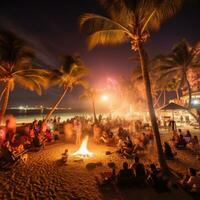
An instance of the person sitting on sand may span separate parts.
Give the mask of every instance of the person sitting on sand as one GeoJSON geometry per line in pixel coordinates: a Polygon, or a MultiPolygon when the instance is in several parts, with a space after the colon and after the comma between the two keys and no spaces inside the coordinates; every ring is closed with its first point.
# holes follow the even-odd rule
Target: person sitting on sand
{"type": "Polygon", "coordinates": [[[20,140],[19,138],[20,143],[24,145],[25,149],[27,149],[31,147],[32,139],[30,136],[29,132],[27,133],[23,133],[25,134],[21,135],[20,140]]]}
{"type": "Polygon", "coordinates": [[[121,150],[122,154],[123,155],[127,158],[133,157],[132,156],[134,148],[134,146],[129,136],[127,136],[125,142],[124,140],[124,145],[123,145],[121,150]]]}
{"type": "Polygon", "coordinates": [[[179,139],[179,135],[178,135],[177,131],[173,131],[172,133],[172,137],[171,140],[175,142],[176,141],[179,139]]]}
{"type": "Polygon", "coordinates": [[[40,128],[38,125],[38,121],[35,119],[32,124],[31,127],[32,128],[33,128],[35,132],[39,133],[41,129],[40,128]]]}
{"type": "Polygon", "coordinates": [[[175,145],[176,147],[177,148],[181,148],[181,149],[186,147],[186,143],[187,144],[182,134],[179,136],[178,142],[177,140],[175,145]]]}
{"type": "Polygon", "coordinates": [[[108,130],[108,140],[107,145],[112,146],[116,145],[115,144],[115,138],[113,132],[110,130],[108,130]]]}
{"type": "Polygon", "coordinates": [[[4,127],[0,127],[0,148],[1,146],[4,142],[6,138],[6,134],[4,129],[2,128],[4,127]]]}
{"type": "Polygon", "coordinates": [[[189,144],[188,143],[188,147],[192,150],[197,154],[199,154],[200,147],[198,137],[196,136],[194,136],[191,140],[189,144]]]}
{"type": "Polygon", "coordinates": [[[44,144],[45,140],[44,136],[40,133],[40,134],[36,132],[35,133],[33,140],[33,146],[36,147],[40,147],[44,144]]]}
{"type": "Polygon", "coordinates": [[[109,146],[111,146],[115,145],[115,139],[114,135],[112,131],[109,130],[111,129],[106,129],[108,130],[103,130],[103,131],[102,135],[100,139],[100,143],[105,144],[109,146]]]}
{"type": "Polygon", "coordinates": [[[102,136],[100,138],[100,143],[103,144],[107,144],[108,142],[109,137],[107,132],[104,130],[103,129],[102,136]]]}
{"type": "Polygon", "coordinates": [[[123,132],[124,132],[122,127],[120,126],[118,129],[117,137],[118,136],[120,138],[124,137],[123,136],[123,132]]]}
{"type": "Polygon", "coordinates": [[[139,157],[136,156],[134,160],[136,161],[132,164],[131,169],[133,169],[135,176],[136,180],[136,184],[141,185],[143,185],[145,182],[146,174],[144,166],[141,162],[140,164],[139,157]]]}
{"type": "Polygon", "coordinates": [[[182,129],[178,129],[178,134],[179,136],[184,134],[182,134],[182,129]]]}
{"type": "Polygon", "coordinates": [[[47,130],[46,128],[45,137],[47,141],[47,142],[51,142],[53,140],[51,130],[48,128],[47,130]]]}
{"type": "Polygon", "coordinates": [[[196,170],[193,168],[189,168],[188,173],[189,174],[185,176],[181,182],[182,186],[188,191],[193,192],[200,192],[200,176],[198,176],[196,170]]]}
{"type": "Polygon", "coordinates": [[[164,142],[163,149],[164,154],[166,158],[166,159],[173,160],[174,159],[174,155],[170,146],[168,142],[164,142]]]}
{"type": "Polygon", "coordinates": [[[64,164],[66,164],[68,160],[68,155],[69,157],[68,153],[68,149],[65,149],[64,153],[62,153],[61,162],[64,164]]]}
{"type": "Polygon", "coordinates": [[[124,142],[121,138],[119,138],[117,144],[117,146],[119,150],[120,152],[122,148],[123,150],[124,142]]]}
{"type": "Polygon", "coordinates": [[[142,133],[141,138],[141,140],[143,144],[143,148],[146,148],[149,143],[149,139],[147,135],[144,133],[142,133]]]}
{"type": "Polygon", "coordinates": [[[60,136],[59,137],[60,133],[58,129],[59,128],[56,128],[53,134],[54,138],[54,140],[59,140],[60,136]]]}
{"type": "Polygon", "coordinates": [[[185,136],[184,134],[184,138],[187,144],[188,143],[191,141],[192,136],[189,130],[187,130],[185,136]]]}
{"type": "Polygon", "coordinates": [[[125,162],[123,164],[123,169],[120,170],[117,176],[117,183],[121,186],[129,186],[133,184],[134,180],[134,174],[132,169],[128,168],[128,164],[129,163],[125,162]]]}
{"type": "Polygon", "coordinates": [[[151,164],[150,166],[150,170],[149,175],[147,179],[148,183],[159,192],[166,191],[170,189],[170,183],[169,179],[165,178],[161,170],[157,169],[156,165],[155,164],[151,164]]]}
{"type": "Polygon", "coordinates": [[[8,140],[4,141],[4,142],[1,147],[2,155],[1,160],[4,160],[2,161],[8,162],[12,161],[12,148],[10,144],[9,140],[8,140]]]}
{"type": "Polygon", "coordinates": [[[100,179],[96,176],[95,175],[95,179],[99,187],[106,186],[108,186],[114,182],[115,182],[116,178],[115,166],[114,168],[113,166],[112,171],[108,171],[100,173],[101,176],[100,179]]]}
{"type": "Polygon", "coordinates": [[[128,135],[128,131],[124,129],[120,126],[118,130],[118,135],[117,133],[118,138],[120,138],[125,139],[128,135]]]}

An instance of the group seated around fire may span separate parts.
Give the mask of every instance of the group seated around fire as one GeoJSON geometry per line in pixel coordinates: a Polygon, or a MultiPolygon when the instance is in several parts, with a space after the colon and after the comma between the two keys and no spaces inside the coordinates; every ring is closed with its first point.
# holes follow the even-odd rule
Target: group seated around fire
{"type": "Polygon", "coordinates": [[[134,157],[134,162],[129,166],[128,162],[123,162],[122,167],[118,172],[117,175],[114,167],[111,172],[104,172],[102,177],[102,181],[100,181],[96,177],[97,183],[98,185],[104,187],[102,186],[107,186],[110,184],[116,184],[120,188],[133,187],[131,186],[141,187],[143,188],[149,186],[153,187],[156,191],[161,192],[169,191],[172,187],[172,183],[168,177],[164,175],[163,171],[160,169],[154,164],[153,163],[148,166],[145,167],[143,163],[141,162],[140,161],[138,157],[134,157]]]}
{"type": "Polygon", "coordinates": [[[188,174],[185,174],[180,182],[184,189],[189,192],[194,193],[200,193],[200,174],[198,174],[196,169],[192,168],[189,168],[188,170],[188,174]]]}
{"type": "Polygon", "coordinates": [[[119,171],[117,178],[117,181],[118,185],[123,187],[126,186],[132,186],[130,185],[140,186],[144,187],[145,186],[148,184],[154,188],[158,191],[163,192],[161,191],[166,191],[170,190],[171,185],[170,184],[170,180],[163,174],[162,170],[158,169],[155,164],[150,164],[150,167],[145,168],[143,164],[140,162],[138,157],[135,157],[134,162],[129,168],[128,163],[124,162],[123,164],[123,168],[119,171]]]}
{"type": "Polygon", "coordinates": [[[11,117],[6,120],[6,122],[5,127],[0,128],[1,135],[0,140],[0,161],[4,162],[15,161],[15,156],[18,155],[22,154],[28,150],[32,149],[33,148],[39,148],[44,147],[45,143],[47,142],[51,142],[59,139],[59,132],[57,127],[56,126],[58,122],[57,122],[55,118],[50,120],[50,121],[45,122],[44,120],[40,120],[40,121],[35,120],[30,124],[21,127],[17,129],[15,119],[11,117]]]}
{"type": "Polygon", "coordinates": [[[181,129],[178,129],[178,131],[173,131],[172,134],[171,143],[174,148],[179,149],[183,149],[188,148],[195,152],[198,152],[200,149],[198,138],[196,135],[192,137],[192,135],[188,129],[185,134],[183,133],[181,129]]]}

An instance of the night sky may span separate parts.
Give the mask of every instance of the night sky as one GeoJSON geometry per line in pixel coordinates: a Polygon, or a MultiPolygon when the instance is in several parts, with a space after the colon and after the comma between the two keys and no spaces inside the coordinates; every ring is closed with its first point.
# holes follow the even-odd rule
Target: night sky
{"type": "MultiPolygon", "coordinates": [[[[98,47],[88,52],[85,41],[85,36],[80,33],[78,22],[80,15],[86,12],[92,12],[100,14],[105,14],[100,5],[94,0],[53,0],[49,1],[41,0],[1,0],[0,7],[0,27],[16,32],[20,36],[29,42],[36,52],[38,57],[48,65],[54,67],[59,66],[58,56],[62,54],[68,54],[79,53],[88,67],[91,71],[90,81],[95,85],[104,87],[107,77],[116,78],[122,75],[129,75],[134,65],[131,59],[132,55],[129,44],[125,44],[111,47],[98,47]]],[[[200,40],[200,1],[188,0],[189,3],[184,6],[177,14],[162,25],[160,30],[151,34],[151,38],[146,45],[149,54],[151,56],[168,53],[173,44],[179,42],[182,38],[186,38],[192,45],[200,40]]],[[[18,87],[16,87],[10,98],[10,106],[23,105],[51,105],[55,100],[60,91],[57,87],[49,89],[41,96],[18,87]]],[[[77,88],[63,100],[62,106],[69,106],[75,109],[81,89],[77,88]]]]}

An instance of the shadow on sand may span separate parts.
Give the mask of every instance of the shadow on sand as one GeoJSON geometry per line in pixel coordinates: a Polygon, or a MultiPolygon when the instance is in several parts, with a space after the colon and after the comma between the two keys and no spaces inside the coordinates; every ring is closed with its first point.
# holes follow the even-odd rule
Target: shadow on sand
{"type": "Polygon", "coordinates": [[[192,200],[192,197],[191,197],[186,193],[182,190],[178,188],[169,192],[159,193],[150,187],[140,188],[136,187],[126,188],[120,188],[114,184],[103,187],[99,187],[99,192],[101,193],[102,197],[102,199],[107,200],[131,200],[135,199],[144,200],[167,200],[171,199],[172,200],[176,199],[187,200],[192,200]]]}

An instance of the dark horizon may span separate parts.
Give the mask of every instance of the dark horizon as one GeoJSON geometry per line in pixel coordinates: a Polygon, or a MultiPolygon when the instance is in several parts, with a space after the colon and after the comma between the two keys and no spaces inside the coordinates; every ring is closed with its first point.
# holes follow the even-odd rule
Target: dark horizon
{"type": "MultiPolygon", "coordinates": [[[[93,0],[85,0],[84,2],[80,0],[68,1],[64,0],[47,2],[49,3],[31,0],[27,1],[23,0],[19,1],[9,1],[3,0],[1,4],[0,13],[0,24],[1,28],[8,29],[16,33],[27,41],[35,50],[38,57],[48,65],[54,67],[59,66],[58,57],[61,54],[68,54],[79,53],[88,67],[91,71],[91,77],[88,79],[96,86],[105,87],[106,78],[112,78],[116,79],[121,75],[129,76],[131,69],[137,65],[131,59],[133,54],[128,43],[123,45],[98,47],[91,51],[87,50],[85,36],[80,33],[78,22],[79,16],[86,12],[92,12],[102,14],[106,14],[99,4],[93,0]]],[[[158,54],[165,54],[170,51],[173,45],[178,42],[183,38],[187,39],[192,45],[199,41],[200,29],[200,23],[198,20],[200,17],[200,2],[192,0],[179,11],[176,15],[165,22],[158,31],[151,33],[151,37],[146,45],[149,54],[152,57],[158,54]]],[[[17,87],[11,95],[9,106],[28,105],[38,105],[46,103],[47,106],[52,105],[60,91],[57,87],[51,88],[44,92],[42,96],[37,96],[37,94],[21,88],[17,87]]],[[[80,88],[76,88],[72,92],[66,96],[61,105],[67,107],[77,108],[77,102],[80,107],[86,106],[79,100],[80,88]]]]}

